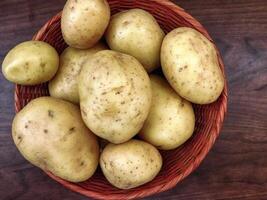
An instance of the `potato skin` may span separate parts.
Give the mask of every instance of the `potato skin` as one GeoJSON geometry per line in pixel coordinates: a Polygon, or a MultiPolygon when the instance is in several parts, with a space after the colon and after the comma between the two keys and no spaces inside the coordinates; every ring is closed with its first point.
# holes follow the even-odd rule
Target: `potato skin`
{"type": "Polygon", "coordinates": [[[157,149],[153,146],[145,142],[133,139],[125,143],[117,145],[111,144],[107,145],[100,157],[100,165],[103,172],[105,176],[110,183],[116,187],[120,189],[129,189],[137,187],[149,182],[154,179],[161,169],[162,165],[162,158],[160,154],[157,149]]]}
{"type": "Polygon", "coordinates": [[[108,25],[110,18],[110,9],[109,5],[106,0],[68,0],[65,5],[62,14],[61,27],[64,39],[67,44],[72,47],[80,49],[85,49],[93,47],[102,37],[108,25]]]}
{"type": "Polygon", "coordinates": [[[15,83],[23,85],[34,85],[43,83],[48,81],[53,78],[56,73],[58,69],[59,61],[59,57],[57,52],[52,46],[47,43],[39,41],[28,41],[20,44],[15,47],[9,51],[4,60],[2,66],[2,70],[3,74],[6,78],[8,80],[15,83]]]}
{"type": "Polygon", "coordinates": [[[195,123],[195,118],[194,111],[190,102],[181,98],[171,87],[164,79],[160,77],[155,75],[150,76],[152,88],[152,105],[147,119],[142,129],[139,134],[142,139],[151,144],[162,150],[170,150],[174,149],[178,147],[187,141],[192,135],[194,131],[195,123]]]}
{"type": "Polygon", "coordinates": [[[81,70],[82,66],[86,60],[93,56],[96,52],[107,49],[107,48],[104,44],[100,43],[89,49],[85,50],[76,49],[71,47],[66,48],[60,57],[60,63],[58,71],[56,75],[49,83],[49,91],[51,96],[57,98],[58,98],[72,102],[77,104],[79,103],[78,82],[78,76],[81,70]]]}
{"type": "Polygon", "coordinates": [[[165,35],[163,31],[160,27],[156,20],[151,14],[146,11],[139,9],[132,9],[130,10],[121,12],[112,16],[111,20],[105,35],[108,44],[112,50],[114,50],[131,55],[138,59],[142,64],[149,73],[160,66],[160,50],[163,39],[165,35]]]}
{"type": "Polygon", "coordinates": [[[169,33],[165,38],[162,45],[161,54],[162,69],[168,81],[178,94],[189,101],[198,104],[207,104],[215,102],[219,97],[224,87],[224,78],[221,69],[220,70],[217,54],[214,45],[204,36],[196,30],[190,28],[182,27],[183,28],[178,28],[169,33]]]}
{"type": "Polygon", "coordinates": [[[89,128],[98,136],[111,142],[116,144],[125,142],[135,136],[142,127],[144,122],[147,117],[150,108],[152,95],[150,81],[146,72],[142,66],[134,57],[109,50],[105,50],[95,54],[92,58],[85,63],[79,77],[79,87],[80,103],[83,119],[87,126],[89,128]]]}
{"type": "Polygon", "coordinates": [[[12,125],[12,133],[13,139],[20,153],[30,162],[34,165],[46,171],[50,171],[57,176],[68,181],[75,182],[79,182],[84,181],[91,177],[97,168],[99,156],[99,148],[96,136],[92,134],[88,128],[84,124],[81,118],[79,107],[68,102],[50,97],[42,97],[32,101],[17,114],[12,125]]]}

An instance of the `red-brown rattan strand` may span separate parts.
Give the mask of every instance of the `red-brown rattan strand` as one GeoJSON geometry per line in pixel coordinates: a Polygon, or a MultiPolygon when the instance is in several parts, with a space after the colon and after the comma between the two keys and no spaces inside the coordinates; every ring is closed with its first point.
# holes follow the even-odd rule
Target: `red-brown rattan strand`
{"type": "MultiPolygon", "coordinates": [[[[162,152],[164,163],[163,167],[159,175],[151,182],[135,189],[125,190],[119,190],[112,186],[108,183],[99,169],[92,178],[85,182],[77,184],[71,183],[58,178],[47,172],[49,176],[71,190],[75,191],[89,197],[106,200],[108,199],[119,200],[140,198],[164,191],[170,189],[196,169],[207,154],[209,152],[220,132],[227,108],[227,85],[225,80],[225,87],[223,92],[218,101],[210,105],[201,106],[194,105],[196,116],[196,128],[193,137],[185,144],[181,147],[175,150],[162,152]]],[[[149,11],[157,20],[166,33],[175,28],[182,26],[191,27],[199,31],[207,37],[212,42],[213,42],[210,36],[200,23],[181,8],[167,0],[108,0],[113,14],[123,10],[134,8],[140,8],[149,11]]],[[[54,46],[60,54],[66,46],[62,36],[60,26],[61,12],[47,22],[32,39],[47,42],[54,46]]],[[[29,101],[37,97],[50,95],[46,84],[35,86],[24,86],[16,85],[15,92],[15,106],[16,112],[20,111],[29,101]]],[[[218,56],[221,68],[224,74],[224,66],[219,51],[218,56]]]]}

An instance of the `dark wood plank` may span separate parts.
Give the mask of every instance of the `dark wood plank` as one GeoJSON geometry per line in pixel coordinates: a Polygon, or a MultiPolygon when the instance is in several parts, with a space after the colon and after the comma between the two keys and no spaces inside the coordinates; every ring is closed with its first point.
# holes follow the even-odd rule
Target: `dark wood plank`
{"type": "MultiPolygon", "coordinates": [[[[191,200],[195,199],[200,200],[231,199],[254,200],[267,199],[267,161],[266,157],[267,147],[267,24],[267,4],[265,0],[179,0],[174,1],[198,19],[206,27],[221,51],[225,62],[230,91],[229,102],[229,112],[221,136],[208,156],[197,170],[173,189],[164,193],[145,199],[166,200],[191,200]]],[[[27,163],[17,151],[10,135],[10,126],[14,115],[13,100],[13,85],[9,83],[0,75],[0,159],[0,195],[2,200],[17,199],[21,200],[36,199],[62,199],[70,200],[87,198],[67,190],[47,177],[43,172],[27,163]]],[[[27,40],[52,16],[62,9],[65,0],[1,0],[0,5],[0,61],[9,49],[20,42],[27,40]]]]}

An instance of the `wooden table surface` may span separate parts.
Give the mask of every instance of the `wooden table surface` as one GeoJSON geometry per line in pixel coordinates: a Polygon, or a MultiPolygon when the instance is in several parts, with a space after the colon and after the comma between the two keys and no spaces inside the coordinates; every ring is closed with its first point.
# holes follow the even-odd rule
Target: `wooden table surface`
{"type": "MultiPolygon", "coordinates": [[[[229,100],[229,111],[221,134],[214,147],[202,164],[197,170],[173,189],[162,194],[147,198],[147,200],[215,200],[224,199],[267,200],[267,0],[177,0],[176,2],[200,21],[207,29],[216,42],[223,55],[228,78],[230,91],[229,100]]],[[[33,199],[56,200],[82,200],[87,198],[66,189],[46,176],[43,172],[25,161],[14,146],[11,136],[11,122],[14,115],[13,96],[14,85],[6,81],[1,74],[0,79],[0,200],[29,200],[33,199]]],[[[18,43],[29,39],[48,19],[61,10],[65,0],[0,0],[0,63],[8,50],[18,43]]]]}

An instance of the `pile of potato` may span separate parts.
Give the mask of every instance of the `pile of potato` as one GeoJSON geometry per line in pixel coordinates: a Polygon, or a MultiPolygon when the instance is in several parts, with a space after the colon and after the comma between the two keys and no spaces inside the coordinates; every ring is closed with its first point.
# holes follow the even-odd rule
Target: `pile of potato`
{"type": "Polygon", "coordinates": [[[10,81],[22,85],[35,85],[49,81],[49,90],[51,97],[43,97],[33,100],[15,116],[12,126],[12,133],[15,144],[23,156],[34,165],[51,172],[55,175],[70,182],[81,182],[90,178],[96,170],[99,163],[103,173],[109,182],[117,188],[126,189],[137,187],[154,179],[161,169],[162,165],[162,158],[159,150],[172,150],[185,143],[193,135],[195,124],[195,117],[191,102],[197,104],[208,104],[216,101],[222,92],[224,85],[224,78],[219,66],[217,55],[214,45],[199,32],[190,28],[180,27],[172,31],[166,35],[152,15],[146,11],[139,9],[126,10],[110,17],[110,9],[106,0],[68,0],[63,10],[61,25],[63,36],[69,47],[59,56],[55,49],[47,43],[39,41],[30,41],[20,44],[11,50],[5,58],[2,67],[4,76],[10,81]],[[166,79],[152,73],[161,66],[166,79]],[[101,39],[104,35],[107,45],[101,39]]]}

